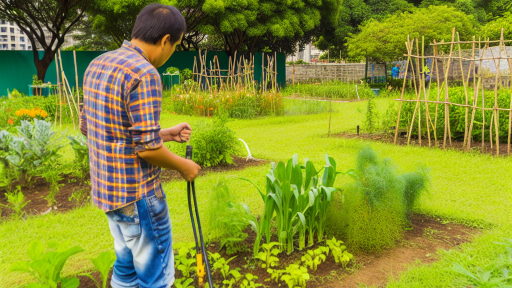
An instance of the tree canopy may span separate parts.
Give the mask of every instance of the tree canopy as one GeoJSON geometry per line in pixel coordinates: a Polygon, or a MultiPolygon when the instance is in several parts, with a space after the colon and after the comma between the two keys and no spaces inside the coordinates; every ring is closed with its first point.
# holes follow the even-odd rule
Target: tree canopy
{"type": "Polygon", "coordinates": [[[391,61],[402,58],[407,52],[405,44],[408,35],[413,38],[424,36],[426,45],[433,42],[434,39],[438,41],[447,41],[451,40],[452,30],[455,26],[457,32],[459,32],[461,39],[467,39],[473,36],[475,32],[473,18],[468,16],[463,12],[459,11],[452,7],[442,6],[429,6],[431,7],[417,9],[412,13],[406,12],[395,14],[381,21],[373,19],[367,22],[362,28],[360,34],[351,34],[347,40],[348,52],[349,56],[353,58],[363,58],[369,54],[374,60],[383,62],[391,61]]]}

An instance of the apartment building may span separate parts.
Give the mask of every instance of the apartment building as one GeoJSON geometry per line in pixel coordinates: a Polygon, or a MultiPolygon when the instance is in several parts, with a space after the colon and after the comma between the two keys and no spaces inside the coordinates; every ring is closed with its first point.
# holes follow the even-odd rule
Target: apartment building
{"type": "Polygon", "coordinates": [[[20,30],[16,23],[7,21],[7,20],[0,19],[0,50],[32,50],[32,46],[30,42],[26,36],[23,31],[20,30]]]}

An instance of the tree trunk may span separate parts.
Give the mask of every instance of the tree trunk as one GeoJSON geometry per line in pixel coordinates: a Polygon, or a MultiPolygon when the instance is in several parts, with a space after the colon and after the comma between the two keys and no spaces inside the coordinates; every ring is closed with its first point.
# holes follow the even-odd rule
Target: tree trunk
{"type": "Polygon", "coordinates": [[[33,50],[34,56],[34,61],[37,71],[37,73],[38,79],[44,82],[45,80],[45,76],[48,69],[54,58],[55,52],[50,50],[46,50],[44,54],[42,59],[39,59],[38,51],[36,49],[34,52],[33,50]]]}

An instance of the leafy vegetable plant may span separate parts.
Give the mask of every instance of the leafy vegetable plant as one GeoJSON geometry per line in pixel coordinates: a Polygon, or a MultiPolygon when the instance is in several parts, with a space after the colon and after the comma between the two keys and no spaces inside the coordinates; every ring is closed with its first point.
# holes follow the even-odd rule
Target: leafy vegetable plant
{"type": "Polygon", "coordinates": [[[328,246],[334,258],[336,263],[340,263],[345,267],[349,261],[353,258],[353,257],[354,256],[346,251],[345,252],[346,246],[342,245],[344,242],[340,240],[335,240],[337,239],[333,236],[332,240],[327,240],[326,243],[328,246]]]}
{"type": "Polygon", "coordinates": [[[310,275],[309,275],[306,267],[301,266],[297,264],[290,264],[286,269],[281,278],[282,281],[286,282],[289,288],[293,288],[300,287],[305,288],[306,286],[306,282],[310,279],[310,275]]]}
{"type": "Polygon", "coordinates": [[[187,278],[183,277],[185,278],[175,279],[174,286],[177,288],[193,288],[193,286],[189,284],[193,283],[193,279],[191,278],[187,278]]]}
{"type": "Polygon", "coordinates": [[[326,259],[326,255],[329,251],[329,247],[321,246],[314,250],[308,250],[306,254],[305,255],[301,257],[302,262],[312,270],[315,271],[317,270],[319,264],[323,263],[326,259]]]}
{"type": "Polygon", "coordinates": [[[21,191],[21,186],[18,185],[16,190],[14,192],[10,193],[6,193],[4,194],[7,198],[9,205],[5,205],[1,204],[0,205],[9,209],[13,211],[12,216],[17,219],[21,219],[25,214],[24,208],[27,204],[31,202],[32,201],[25,201],[25,197],[21,191]]]}
{"type": "Polygon", "coordinates": [[[250,273],[247,273],[242,281],[240,285],[241,288],[254,288],[259,287],[264,285],[257,283],[256,283],[252,280],[257,280],[258,278],[258,277],[250,273]]]}
{"type": "Polygon", "coordinates": [[[195,253],[195,249],[187,247],[183,247],[178,250],[178,255],[175,255],[176,268],[180,271],[181,271],[184,277],[190,277],[190,272],[195,270],[194,265],[196,263],[196,259],[194,257],[195,253]],[[190,259],[189,255],[191,255],[190,259]]]}
{"type": "Polygon", "coordinates": [[[279,261],[279,257],[275,257],[281,252],[281,250],[276,248],[272,249],[275,246],[281,245],[280,243],[276,242],[272,242],[267,244],[263,244],[262,247],[264,251],[263,252],[259,252],[257,258],[263,261],[264,263],[260,266],[263,268],[270,268],[276,266],[279,261]]]}
{"type": "Polygon", "coordinates": [[[32,261],[22,261],[16,262],[11,266],[10,271],[16,271],[29,273],[36,278],[38,282],[29,284],[27,288],[77,288],[79,285],[79,279],[75,277],[69,278],[62,278],[60,274],[68,258],[78,253],[83,251],[83,249],[77,246],[72,247],[68,249],[63,249],[56,243],[49,245],[50,251],[45,252],[43,245],[40,241],[36,240],[29,244],[28,249],[28,255],[32,261]]]}
{"type": "Polygon", "coordinates": [[[87,140],[85,136],[79,134],[75,136],[68,136],[69,141],[70,139],[70,144],[74,151],[75,155],[74,168],[73,170],[76,176],[82,181],[84,181],[90,169],[88,148],[87,144],[87,140]]]}
{"type": "Polygon", "coordinates": [[[113,266],[116,260],[115,252],[111,251],[107,251],[102,253],[98,257],[91,259],[92,263],[99,272],[102,277],[102,281],[101,286],[96,280],[90,273],[80,274],[88,277],[93,280],[98,288],[107,288],[107,282],[109,273],[113,266]]]}

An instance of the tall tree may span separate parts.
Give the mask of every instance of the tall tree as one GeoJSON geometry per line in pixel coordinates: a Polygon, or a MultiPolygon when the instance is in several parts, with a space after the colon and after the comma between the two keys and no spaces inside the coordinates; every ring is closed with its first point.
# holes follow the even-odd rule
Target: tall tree
{"type": "Polygon", "coordinates": [[[426,46],[435,39],[439,41],[443,40],[447,41],[451,40],[452,28],[456,28],[460,35],[461,39],[469,39],[473,36],[475,31],[472,19],[462,12],[452,7],[442,6],[431,6],[427,8],[416,9],[413,13],[406,12],[392,15],[382,21],[374,20],[369,21],[362,27],[362,31],[356,35],[351,35],[348,40],[348,52],[350,57],[357,58],[362,58],[367,55],[372,57],[376,61],[388,62],[403,58],[403,55],[407,52],[404,44],[408,35],[413,38],[424,36],[426,46]]]}
{"type": "Polygon", "coordinates": [[[40,0],[36,1],[32,0],[0,0],[0,18],[15,22],[26,35],[31,43],[38,79],[44,81],[47,69],[53,60],[56,52],[62,45],[65,41],[65,37],[75,26],[82,17],[91,0],[40,0]],[[43,56],[40,60],[36,43],[39,43],[44,52],[43,56]]]}

